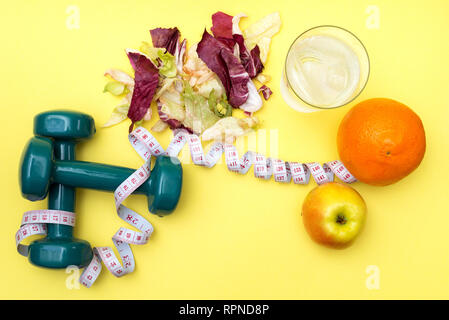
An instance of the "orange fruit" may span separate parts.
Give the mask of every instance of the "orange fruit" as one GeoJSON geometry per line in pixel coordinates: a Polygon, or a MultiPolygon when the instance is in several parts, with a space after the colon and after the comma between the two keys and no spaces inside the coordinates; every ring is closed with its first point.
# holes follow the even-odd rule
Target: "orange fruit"
{"type": "Polygon", "coordinates": [[[358,180],[371,185],[389,185],[403,178],[412,172],[422,161],[426,147],[425,133],[422,122],[417,114],[405,105],[392,99],[380,98],[374,98],[362,102],[353,107],[342,120],[338,130],[337,143],[340,159],[346,167],[358,180]]]}

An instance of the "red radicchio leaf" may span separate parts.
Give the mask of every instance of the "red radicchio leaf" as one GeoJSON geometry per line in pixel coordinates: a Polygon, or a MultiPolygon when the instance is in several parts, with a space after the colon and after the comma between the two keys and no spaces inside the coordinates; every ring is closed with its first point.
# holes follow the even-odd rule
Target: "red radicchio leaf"
{"type": "Polygon", "coordinates": [[[232,38],[232,22],[233,16],[231,16],[225,13],[219,11],[212,15],[212,24],[211,30],[214,36],[217,37],[232,38]]]}
{"type": "Polygon", "coordinates": [[[229,103],[234,107],[238,107],[244,103],[245,103],[248,98],[248,89],[247,84],[250,79],[247,73],[237,57],[236,58],[228,47],[213,37],[205,30],[203,34],[202,38],[197,47],[197,53],[200,58],[212,71],[216,73],[225,88],[229,103]]]}
{"type": "Polygon", "coordinates": [[[146,56],[138,52],[132,51],[127,52],[131,64],[135,70],[135,74],[134,78],[135,84],[129,110],[127,116],[131,119],[132,123],[128,131],[131,132],[135,122],[139,121],[144,117],[150,106],[158,85],[159,79],[159,75],[158,70],[146,56]]]}
{"type": "Polygon", "coordinates": [[[260,58],[260,51],[257,45],[251,52],[246,48],[242,34],[233,33],[233,17],[222,12],[217,12],[212,15],[212,25],[211,30],[215,38],[227,46],[233,51],[236,43],[239,48],[239,56],[242,64],[249,75],[251,79],[255,77],[263,70],[263,65],[260,58]]]}
{"type": "Polygon", "coordinates": [[[183,41],[176,46],[175,55],[175,60],[178,72],[181,73],[183,73],[183,69],[184,57],[186,49],[187,41],[185,38],[183,41]]]}
{"type": "Polygon", "coordinates": [[[177,47],[180,35],[180,31],[176,28],[158,28],[150,30],[150,32],[152,39],[153,46],[156,48],[165,48],[170,54],[174,55],[177,47]]]}
{"type": "Polygon", "coordinates": [[[239,47],[240,57],[241,62],[245,69],[249,73],[250,78],[254,78],[261,72],[264,67],[260,59],[260,51],[257,45],[249,52],[244,43],[244,39],[242,35],[238,34],[234,34],[233,37],[239,47]]]}
{"type": "Polygon", "coordinates": [[[232,30],[232,21],[233,17],[229,15],[222,12],[217,12],[212,15],[212,25],[211,30],[215,38],[226,45],[232,50],[233,50],[235,44],[235,40],[233,39],[232,30]]]}
{"type": "Polygon", "coordinates": [[[251,51],[250,54],[253,61],[256,73],[255,73],[254,77],[256,76],[263,70],[264,66],[260,58],[260,50],[257,44],[251,51]]]}
{"type": "Polygon", "coordinates": [[[234,39],[232,38],[216,37],[215,37],[216,39],[224,44],[232,51],[234,50],[234,47],[236,43],[234,39]]]}
{"type": "Polygon", "coordinates": [[[272,94],[272,92],[270,88],[265,85],[262,85],[258,90],[258,92],[262,92],[262,94],[265,100],[268,100],[269,98],[272,94]]]}
{"type": "Polygon", "coordinates": [[[172,130],[179,129],[183,129],[187,131],[192,134],[194,132],[189,128],[185,127],[179,120],[170,118],[169,117],[166,113],[162,112],[162,104],[159,99],[158,101],[157,99],[157,107],[160,120],[168,124],[168,125],[172,130]]]}

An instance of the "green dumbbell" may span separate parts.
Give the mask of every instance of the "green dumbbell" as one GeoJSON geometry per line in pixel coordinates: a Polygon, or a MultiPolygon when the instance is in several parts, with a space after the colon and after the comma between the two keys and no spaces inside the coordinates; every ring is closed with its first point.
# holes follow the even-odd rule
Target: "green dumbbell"
{"type": "MultiPolygon", "coordinates": [[[[20,171],[20,180],[22,195],[31,201],[42,200],[48,195],[49,209],[69,211],[74,211],[75,201],[75,188],[87,188],[108,191],[113,191],[136,170],[128,168],[75,160],[75,144],[80,140],[89,138],[96,132],[92,117],[82,113],[65,111],[52,111],[36,115],[34,123],[34,132],[36,136],[30,140],[22,155],[20,171]]],[[[29,261],[35,265],[52,268],[64,268],[69,265],[86,266],[92,258],[92,251],[88,242],[73,238],[73,228],[69,226],[56,224],[47,224],[48,233],[46,238],[35,241],[29,246],[29,261]]],[[[178,159],[166,156],[159,156],[156,160],[150,176],[134,193],[147,195],[149,212],[162,216],[169,214],[175,209],[180,196],[182,184],[182,168],[178,159]]]]}

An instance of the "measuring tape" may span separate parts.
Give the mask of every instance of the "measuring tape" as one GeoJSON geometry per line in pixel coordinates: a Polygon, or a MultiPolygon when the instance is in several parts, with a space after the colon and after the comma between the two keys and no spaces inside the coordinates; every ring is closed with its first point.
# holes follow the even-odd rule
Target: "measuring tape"
{"type": "MultiPolygon", "coordinates": [[[[325,163],[322,165],[316,162],[309,163],[289,162],[278,159],[268,158],[261,154],[251,151],[246,152],[240,160],[236,148],[233,144],[216,142],[212,145],[208,153],[204,154],[200,138],[194,134],[190,134],[184,131],[179,131],[171,142],[166,151],[167,155],[176,157],[182,149],[185,144],[188,143],[190,150],[192,160],[194,164],[211,168],[218,162],[223,152],[225,153],[225,159],[228,170],[245,175],[254,163],[254,173],[255,177],[269,180],[273,175],[275,181],[287,183],[292,180],[296,184],[308,184],[311,175],[318,185],[333,181],[335,175],[344,182],[348,183],[352,183],[356,181],[355,177],[351,174],[341,162],[337,160],[325,163]]],[[[135,135],[149,135],[148,131],[142,128],[136,128],[135,135]]]]}
{"type": "MultiPolygon", "coordinates": [[[[149,178],[151,172],[150,165],[152,156],[168,155],[173,157],[177,157],[186,143],[189,147],[192,161],[196,165],[213,168],[224,153],[227,167],[231,172],[246,174],[254,164],[254,177],[269,180],[273,175],[276,182],[288,183],[292,181],[296,184],[308,184],[311,175],[318,185],[334,181],[335,174],[342,182],[351,183],[356,181],[355,177],[349,172],[341,162],[337,160],[322,164],[315,162],[308,163],[290,162],[265,156],[249,150],[239,159],[235,145],[216,141],[205,155],[200,138],[183,130],[177,132],[165,151],[153,135],[142,127],[138,127],[127,136],[132,146],[145,162],[142,166],[126,179],[114,192],[117,216],[140,231],[136,231],[121,227],[114,235],[112,239],[121,259],[121,264],[111,247],[93,247],[94,256],[91,262],[84,270],[79,280],[84,286],[89,287],[95,282],[102,269],[102,262],[113,275],[119,277],[134,271],[135,261],[130,244],[142,245],[147,243],[154,229],[150,222],[131,209],[121,203],[149,178]]],[[[16,245],[18,252],[24,256],[28,256],[28,246],[20,243],[25,239],[33,235],[47,235],[46,224],[51,223],[68,225],[73,227],[75,223],[75,213],[58,210],[34,210],[24,213],[20,229],[16,232],[16,245]]]]}

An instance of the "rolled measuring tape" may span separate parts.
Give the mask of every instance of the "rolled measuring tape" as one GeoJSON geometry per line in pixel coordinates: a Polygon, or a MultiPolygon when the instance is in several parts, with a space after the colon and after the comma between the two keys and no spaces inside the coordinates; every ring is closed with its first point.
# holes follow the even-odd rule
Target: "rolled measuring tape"
{"type": "MultiPolygon", "coordinates": [[[[274,159],[252,151],[247,151],[240,159],[234,144],[215,142],[205,155],[200,138],[183,130],[176,132],[174,137],[165,151],[151,133],[142,127],[138,127],[127,136],[132,146],[145,162],[142,166],[131,175],[114,191],[114,195],[117,213],[120,218],[137,229],[136,231],[121,227],[111,239],[119,254],[122,262],[121,264],[111,247],[93,247],[94,255],[92,261],[83,271],[79,280],[85,287],[90,287],[98,277],[102,269],[102,262],[111,273],[117,277],[133,272],[135,268],[135,260],[129,244],[142,245],[147,243],[154,229],[150,222],[136,212],[121,203],[149,178],[151,172],[150,165],[152,156],[168,155],[173,157],[177,157],[186,143],[188,144],[192,161],[196,165],[211,168],[216,165],[224,152],[227,167],[229,171],[245,175],[254,164],[254,177],[269,180],[273,175],[276,182],[288,183],[292,181],[296,184],[308,184],[311,175],[318,185],[334,181],[335,174],[344,183],[354,183],[356,179],[339,160],[324,163],[323,165],[317,162],[305,163],[284,161],[279,159],[274,159]]],[[[16,232],[16,245],[18,252],[24,256],[28,256],[28,246],[20,243],[25,239],[33,235],[47,235],[46,224],[51,223],[75,226],[75,213],[58,210],[34,210],[24,213],[20,229],[16,232]]]]}

